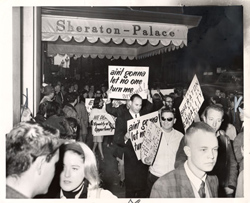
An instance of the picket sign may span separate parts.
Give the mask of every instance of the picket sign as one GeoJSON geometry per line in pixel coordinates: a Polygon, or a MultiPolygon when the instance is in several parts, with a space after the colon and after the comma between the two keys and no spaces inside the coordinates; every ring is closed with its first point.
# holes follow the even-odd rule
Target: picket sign
{"type": "Polygon", "coordinates": [[[142,144],[141,151],[141,159],[143,163],[149,165],[153,165],[154,161],[158,151],[161,140],[163,134],[163,130],[158,126],[154,124],[155,123],[149,121],[146,132],[145,133],[144,140],[142,144]]]}
{"type": "Polygon", "coordinates": [[[140,153],[142,142],[143,142],[145,133],[147,128],[148,122],[149,121],[153,122],[154,123],[159,126],[161,126],[160,125],[158,113],[157,111],[149,114],[147,114],[138,118],[132,119],[127,121],[127,131],[129,134],[130,139],[131,141],[135,152],[138,160],[142,159],[141,158],[141,151],[140,153]]]}
{"type": "Polygon", "coordinates": [[[109,82],[110,98],[123,99],[130,99],[130,97],[134,94],[138,94],[144,99],[148,98],[147,97],[148,83],[149,71],[149,67],[144,67],[124,66],[109,66],[109,73],[108,78],[109,82]]]}
{"type": "Polygon", "coordinates": [[[114,135],[115,127],[115,121],[111,115],[107,113],[101,113],[103,114],[99,114],[95,116],[94,116],[93,120],[92,131],[93,136],[114,135]]]}
{"type": "Polygon", "coordinates": [[[184,129],[187,130],[187,129],[192,123],[197,115],[200,108],[204,100],[204,99],[200,85],[198,79],[196,75],[194,75],[194,77],[181,104],[179,108],[184,129]]]}

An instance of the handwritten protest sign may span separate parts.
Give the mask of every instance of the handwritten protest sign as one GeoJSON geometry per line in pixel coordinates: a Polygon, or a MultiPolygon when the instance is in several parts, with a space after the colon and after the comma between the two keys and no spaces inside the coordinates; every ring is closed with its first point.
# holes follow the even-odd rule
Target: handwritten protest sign
{"type": "Polygon", "coordinates": [[[109,79],[108,77],[109,82],[110,98],[125,99],[130,99],[130,97],[134,94],[138,94],[144,99],[146,99],[147,93],[148,92],[144,91],[148,89],[148,85],[149,67],[142,67],[120,66],[109,66],[109,79]]]}
{"type": "Polygon", "coordinates": [[[127,124],[128,128],[127,131],[129,134],[134,150],[139,161],[141,158],[140,159],[141,152],[140,154],[141,147],[144,137],[145,132],[147,127],[148,121],[150,121],[154,123],[159,126],[160,126],[158,112],[152,112],[154,113],[147,114],[138,118],[129,120],[128,119],[127,124]]]}
{"type": "Polygon", "coordinates": [[[157,154],[161,140],[163,133],[162,129],[158,126],[151,122],[149,122],[147,128],[141,148],[141,159],[143,163],[149,165],[153,165],[153,163],[157,154]]]}
{"type": "Polygon", "coordinates": [[[199,110],[204,100],[204,99],[200,86],[199,82],[196,75],[195,75],[191,83],[183,100],[179,108],[183,124],[185,131],[191,125],[199,110]]]}
{"type": "MultiPolygon", "coordinates": [[[[86,98],[85,101],[85,106],[88,113],[89,115],[92,109],[93,103],[94,105],[94,98],[86,98]]],[[[106,105],[105,107],[106,101],[108,99],[103,99],[104,103],[103,109],[106,109],[106,105]]]]}
{"type": "Polygon", "coordinates": [[[106,113],[101,113],[103,114],[99,114],[95,116],[94,115],[93,121],[92,132],[93,136],[111,135],[114,135],[115,127],[115,122],[113,118],[110,114],[106,113]]]}

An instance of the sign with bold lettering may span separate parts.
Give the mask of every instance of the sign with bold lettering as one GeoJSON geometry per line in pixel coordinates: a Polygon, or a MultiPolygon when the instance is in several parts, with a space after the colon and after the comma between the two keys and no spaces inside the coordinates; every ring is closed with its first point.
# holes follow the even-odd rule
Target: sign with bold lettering
{"type": "Polygon", "coordinates": [[[179,108],[183,124],[183,126],[185,130],[191,125],[194,119],[197,115],[200,108],[204,100],[204,99],[197,76],[195,75],[193,79],[181,104],[179,108]]]}
{"type": "Polygon", "coordinates": [[[153,165],[153,163],[157,154],[161,140],[163,133],[162,129],[158,126],[153,123],[154,122],[149,122],[145,133],[144,140],[142,144],[141,151],[141,159],[143,163],[149,165],[153,165]]]}
{"type": "Polygon", "coordinates": [[[134,94],[138,94],[144,99],[148,98],[147,97],[147,93],[148,92],[144,91],[148,89],[148,76],[149,68],[147,67],[140,67],[120,66],[109,66],[109,79],[108,77],[109,82],[110,98],[125,99],[130,99],[130,97],[134,94]]]}
{"type": "Polygon", "coordinates": [[[139,40],[139,44],[143,45],[149,42],[153,45],[158,44],[160,39],[163,45],[168,44],[172,41],[176,42],[180,40],[187,44],[186,42],[188,30],[187,26],[183,25],[160,23],[153,22],[131,21],[108,19],[87,18],[81,17],[60,16],[52,15],[42,15],[42,41],[55,41],[60,36],[63,41],[69,41],[73,38],[78,42],[84,41],[86,37],[90,43],[94,43],[100,38],[104,43],[108,43],[110,41],[111,37],[115,43],[118,44],[122,43],[124,38],[128,44],[133,44],[135,40],[139,40]]]}
{"type": "Polygon", "coordinates": [[[99,114],[94,116],[93,120],[92,131],[93,136],[114,135],[115,127],[115,122],[113,118],[110,114],[106,113],[102,113],[104,114],[99,114]]]}
{"type": "Polygon", "coordinates": [[[141,159],[140,154],[141,156],[140,149],[141,151],[141,147],[144,137],[148,123],[148,121],[150,121],[154,123],[159,126],[160,126],[158,112],[152,112],[154,113],[147,114],[138,118],[132,119],[127,121],[127,127],[128,127],[127,131],[129,134],[130,139],[132,143],[134,150],[139,161],[141,159]]]}

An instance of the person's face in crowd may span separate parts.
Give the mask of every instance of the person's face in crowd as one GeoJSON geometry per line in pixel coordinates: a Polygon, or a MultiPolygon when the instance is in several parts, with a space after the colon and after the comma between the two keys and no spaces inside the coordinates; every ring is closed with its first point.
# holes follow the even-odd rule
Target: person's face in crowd
{"type": "Polygon", "coordinates": [[[91,84],[90,91],[94,92],[94,86],[92,85],[91,84]]]}
{"type": "Polygon", "coordinates": [[[102,85],[101,90],[104,94],[106,91],[106,87],[104,86],[103,87],[102,85]]]}
{"type": "Polygon", "coordinates": [[[201,176],[205,173],[203,172],[208,172],[212,170],[216,162],[218,153],[218,142],[215,133],[207,132],[205,132],[201,130],[198,130],[192,134],[189,140],[188,146],[185,146],[184,149],[185,152],[188,157],[188,165],[192,172],[197,176],[201,176]]]}
{"type": "Polygon", "coordinates": [[[61,89],[59,85],[56,85],[55,87],[55,91],[56,93],[60,92],[61,89]]]}
{"type": "Polygon", "coordinates": [[[161,120],[160,118],[162,128],[166,131],[169,132],[171,131],[174,124],[176,120],[174,117],[173,113],[171,112],[163,112],[161,116],[161,120]]]}
{"type": "Polygon", "coordinates": [[[77,188],[82,182],[85,176],[84,169],[84,164],[82,158],[76,153],[72,151],[69,150],[65,152],[63,160],[63,170],[60,175],[60,187],[65,191],[71,191],[77,188]]]}
{"type": "Polygon", "coordinates": [[[204,118],[204,122],[211,126],[216,132],[219,128],[220,128],[221,124],[223,121],[223,113],[217,110],[211,109],[210,108],[207,112],[207,116],[205,117],[204,118]]]}
{"type": "Polygon", "coordinates": [[[95,96],[96,97],[100,97],[102,95],[101,91],[97,90],[99,91],[96,91],[95,96]]]}
{"type": "Polygon", "coordinates": [[[69,88],[69,93],[74,92],[74,86],[72,84],[69,88]]]}
{"type": "Polygon", "coordinates": [[[169,107],[170,108],[172,108],[173,104],[173,99],[170,97],[166,97],[165,100],[165,105],[169,107]]]}
{"type": "Polygon", "coordinates": [[[234,101],[231,101],[230,104],[230,106],[233,110],[234,106],[234,101]]]}
{"type": "Polygon", "coordinates": [[[61,87],[61,85],[62,85],[60,81],[58,81],[57,84],[58,85],[61,87]]]}
{"type": "Polygon", "coordinates": [[[86,98],[88,97],[88,95],[86,91],[84,94],[83,92],[83,97],[86,98]]]}
{"type": "Polygon", "coordinates": [[[61,91],[64,92],[64,88],[65,88],[62,84],[61,89],[61,91]]]}
{"type": "Polygon", "coordinates": [[[76,84],[74,84],[74,91],[78,91],[78,85],[76,84]]]}
{"type": "Polygon", "coordinates": [[[59,150],[57,150],[49,162],[45,161],[44,160],[43,165],[41,169],[41,179],[40,183],[39,192],[36,194],[46,194],[51,183],[54,177],[55,173],[55,166],[59,159],[59,150]]]}
{"type": "Polygon", "coordinates": [[[133,113],[139,113],[142,107],[142,99],[137,97],[135,97],[133,101],[130,101],[130,108],[133,113]]]}
{"type": "Polygon", "coordinates": [[[220,90],[216,90],[215,92],[215,96],[220,97],[221,95],[220,90]]]}
{"type": "Polygon", "coordinates": [[[86,85],[84,87],[85,90],[89,91],[89,87],[90,86],[86,85]]]}
{"type": "Polygon", "coordinates": [[[221,96],[222,98],[226,98],[226,96],[225,92],[221,92],[221,96]]]}
{"type": "Polygon", "coordinates": [[[228,95],[229,98],[234,98],[234,94],[233,93],[229,93],[229,97],[228,95]]]}

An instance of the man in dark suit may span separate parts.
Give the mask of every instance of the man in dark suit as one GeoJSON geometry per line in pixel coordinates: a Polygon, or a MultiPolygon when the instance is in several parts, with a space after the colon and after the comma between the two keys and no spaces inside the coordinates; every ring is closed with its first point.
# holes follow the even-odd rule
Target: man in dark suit
{"type": "Polygon", "coordinates": [[[126,198],[143,198],[147,196],[146,189],[147,181],[148,165],[143,164],[141,160],[138,160],[127,132],[127,121],[141,116],[151,112],[152,106],[152,99],[148,92],[148,100],[145,106],[142,109],[142,99],[140,95],[136,94],[132,95],[129,102],[130,108],[129,110],[125,110],[122,116],[118,117],[116,123],[117,124],[116,129],[116,141],[117,145],[123,148],[124,152],[125,177],[126,198]]]}
{"type": "MultiPolygon", "coordinates": [[[[124,153],[123,146],[118,146],[120,145],[116,144],[120,142],[116,140],[119,139],[119,133],[117,137],[117,129],[119,128],[115,128],[115,130],[113,140],[113,155],[116,159],[118,162],[118,170],[120,174],[120,181],[119,183],[121,187],[124,187],[125,183],[125,179],[124,162],[124,153]]],[[[126,104],[121,104],[117,107],[113,107],[112,104],[112,102],[110,98],[110,91],[108,91],[107,90],[106,112],[119,119],[116,119],[115,126],[119,126],[120,119],[124,113],[125,112],[129,109],[129,100],[126,101],[126,104]]]]}
{"type": "Polygon", "coordinates": [[[218,180],[216,176],[208,175],[207,176],[207,172],[211,171],[216,163],[218,151],[218,142],[215,133],[214,129],[208,125],[202,122],[198,122],[192,124],[187,130],[185,137],[185,144],[184,151],[188,158],[186,162],[174,170],[166,174],[157,180],[153,186],[150,197],[153,198],[210,198],[218,196],[218,180]]]}
{"type": "MultiPolygon", "coordinates": [[[[218,176],[219,182],[219,188],[218,197],[233,197],[237,183],[237,177],[238,173],[237,164],[231,143],[229,138],[223,130],[219,130],[223,119],[224,112],[223,108],[217,105],[211,105],[206,107],[201,117],[203,121],[213,128],[216,132],[217,137],[219,146],[217,162],[210,174],[218,176]]],[[[176,155],[175,168],[182,164],[186,160],[186,156],[183,149],[184,145],[184,139],[180,143],[179,148],[176,155]]]]}

